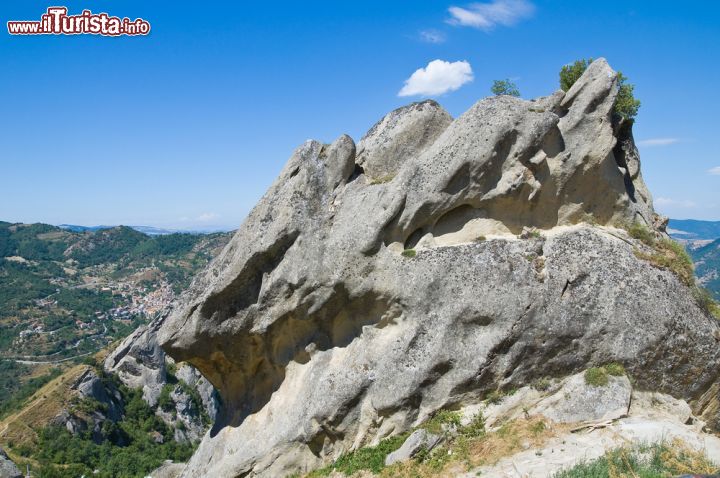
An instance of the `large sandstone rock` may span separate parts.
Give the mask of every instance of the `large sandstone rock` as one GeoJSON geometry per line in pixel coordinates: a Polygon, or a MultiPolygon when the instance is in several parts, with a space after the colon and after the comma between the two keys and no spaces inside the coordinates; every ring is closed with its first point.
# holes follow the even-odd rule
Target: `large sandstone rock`
{"type": "Polygon", "coordinates": [[[587,383],[583,374],[577,374],[568,378],[557,392],[541,401],[528,411],[531,415],[541,414],[553,421],[559,423],[600,422],[618,419],[628,414],[631,400],[632,388],[629,379],[625,376],[615,377],[611,375],[607,384],[602,386],[595,386],[587,383]]]}
{"type": "Polygon", "coordinates": [[[451,124],[452,118],[438,103],[432,100],[428,100],[396,109],[378,121],[358,143],[356,163],[362,168],[367,177],[377,181],[386,181],[393,178],[401,168],[405,161],[416,156],[436,140],[439,135],[451,124]]]}
{"type": "Polygon", "coordinates": [[[713,336],[719,326],[698,307],[690,291],[670,272],[657,269],[634,255],[635,243],[623,231],[605,226],[635,221],[651,225],[659,222],[641,177],[629,126],[613,123],[612,110],[617,92],[617,76],[603,59],[595,61],[569,91],[532,101],[508,97],[485,98],[446,127],[436,104],[426,104],[433,114],[418,114],[419,105],[394,112],[364,138],[356,159],[345,135],[328,147],[311,140],[300,147],[220,256],[195,280],[157,334],[167,353],[198,368],[220,393],[225,408],[184,471],[183,476],[283,476],[328,462],[348,450],[409,429],[441,407],[477,402],[490,390],[521,386],[543,376],[566,376],[594,364],[621,361],[640,386],[692,400],[707,392],[720,373],[720,351],[713,336]],[[403,131],[402,147],[382,147],[393,142],[392,134],[380,141],[382,129],[403,131]],[[529,226],[544,232],[521,239],[514,236],[529,226]],[[377,182],[387,170],[397,174],[377,182]],[[597,226],[575,225],[584,220],[597,226]]]}

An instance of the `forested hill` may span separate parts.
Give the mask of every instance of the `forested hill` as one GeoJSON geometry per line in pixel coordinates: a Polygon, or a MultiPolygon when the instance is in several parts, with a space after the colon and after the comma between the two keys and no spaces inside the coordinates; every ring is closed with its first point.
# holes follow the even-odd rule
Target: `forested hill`
{"type": "Polygon", "coordinates": [[[150,236],[124,226],[98,230],[76,232],[45,224],[17,224],[0,221],[0,381],[6,385],[0,392],[0,417],[59,371],[54,368],[70,366],[132,332],[136,328],[167,308],[175,296],[188,285],[194,274],[211,260],[229,240],[233,233],[218,233],[205,235],[180,233],[150,236]]]}

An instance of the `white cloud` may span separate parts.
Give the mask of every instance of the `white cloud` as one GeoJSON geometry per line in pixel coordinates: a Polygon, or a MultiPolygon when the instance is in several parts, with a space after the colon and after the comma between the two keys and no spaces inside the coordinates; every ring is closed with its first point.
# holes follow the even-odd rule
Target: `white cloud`
{"type": "Polygon", "coordinates": [[[427,30],[420,31],[419,35],[421,40],[425,42],[430,43],[437,44],[445,42],[446,38],[444,33],[436,30],[431,29],[427,30]]]}
{"type": "Polygon", "coordinates": [[[641,146],[646,146],[650,147],[655,146],[664,146],[673,144],[677,143],[681,140],[677,138],[651,138],[653,139],[640,140],[637,144],[641,146]]]}
{"type": "Polygon", "coordinates": [[[716,166],[718,167],[714,167],[708,170],[708,173],[712,175],[720,175],[720,166],[716,166]]]}
{"type": "Polygon", "coordinates": [[[655,204],[659,206],[668,206],[686,208],[692,208],[696,207],[696,203],[692,201],[688,200],[676,200],[668,198],[663,197],[659,197],[655,199],[655,204]]]}
{"type": "Polygon", "coordinates": [[[474,80],[472,69],[470,65],[467,61],[463,61],[449,62],[437,59],[432,61],[424,68],[419,68],[406,80],[404,85],[398,94],[399,97],[420,95],[422,96],[439,95],[448,92],[457,90],[463,85],[474,80]]]}
{"type": "Polygon", "coordinates": [[[447,22],[453,25],[462,26],[467,26],[480,29],[487,31],[492,30],[496,25],[509,26],[513,25],[523,18],[527,18],[533,15],[535,10],[535,6],[527,0],[494,0],[489,3],[476,3],[468,5],[467,8],[452,6],[448,9],[451,17],[447,22]]]}
{"type": "Polygon", "coordinates": [[[198,216],[195,220],[198,221],[205,222],[213,220],[219,218],[219,215],[215,213],[210,212],[208,213],[204,213],[198,216]]]}

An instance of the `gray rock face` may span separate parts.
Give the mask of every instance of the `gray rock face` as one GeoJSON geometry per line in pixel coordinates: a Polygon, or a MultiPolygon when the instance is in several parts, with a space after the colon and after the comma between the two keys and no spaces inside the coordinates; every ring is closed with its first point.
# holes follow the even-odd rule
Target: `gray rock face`
{"type": "Polygon", "coordinates": [[[152,478],[175,478],[180,476],[185,464],[183,463],[175,463],[168,461],[161,466],[157,469],[150,473],[148,476],[152,478]]]}
{"type": "Polygon", "coordinates": [[[615,377],[611,376],[607,385],[601,386],[595,386],[587,384],[582,373],[568,378],[557,392],[541,401],[528,412],[532,415],[541,414],[553,421],[559,423],[597,422],[613,420],[620,418],[628,414],[631,399],[632,389],[630,382],[626,376],[615,377]]]}
{"type": "Polygon", "coordinates": [[[121,394],[112,383],[106,383],[98,377],[96,373],[92,370],[87,370],[78,380],[71,389],[78,390],[80,397],[93,399],[106,406],[105,416],[113,422],[120,420],[124,412],[124,407],[121,394]]]}
{"type": "Polygon", "coordinates": [[[95,442],[100,443],[105,439],[102,432],[103,424],[107,421],[118,422],[124,414],[124,404],[120,392],[112,382],[101,379],[94,369],[89,368],[71,385],[70,390],[76,394],[71,406],[67,409],[63,409],[51,420],[51,424],[65,427],[70,433],[75,434],[89,430],[95,442]],[[82,406],[76,409],[86,399],[101,405],[101,408],[93,404],[94,409],[88,409],[82,406]]]}
{"type": "Polygon", "coordinates": [[[358,145],[357,164],[363,168],[367,177],[376,180],[388,180],[396,175],[405,161],[416,156],[436,140],[439,135],[451,124],[452,118],[439,104],[432,100],[428,100],[396,109],[377,122],[360,141],[358,145]]]}
{"type": "Polygon", "coordinates": [[[163,321],[159,320],[147,326],[140,327],[125,339],[121,343],[106,359],[104,363],[104,371],[116,374],[123,384],[131,388],[142,388],[144,400],[152,406],[156,405],[163,386],[166,382],[165,354],[158,344],[156,338],[156,330],[163,321]]]}
{"type": "Polygon", "coordinates": [[[193,367],[183,363],[178,369],[176,375],[178,379],[183,381],[192,388],[196,389],[202,401],[202,404],[210,420],[214,422],[218,416],[220,405],[218,399],[217,392],[207,379],[201,375],[199,371],[193,367]]]}
{"type": "MultiPolygon", "coordinates": [[[[162,389],[168,382],[167,357],[157,341],[157,330],[164,319],[160,318],[146,327],[140,327],[123,341],[105,360],[104,367],[105,372],[116,374],[123,384],[131,388],[142,388],[144,400],[151,406],[157,405],[162,389]]],[[[188,404],[189,396],[176,387],[177,394],[170,397],[176,399],[176,414],[180,412],[180,418],[174,418],[168,412],[159,414],[168,424],[173,425],[180,420],[187,429],[187,433],[179,431],[180,441],[194,441],[203,435],[206,427],[201,417],[201,413],[198,409],[191,414],[183,414],[191,409],[188,404]]],[[[182,363],[176,371],[177,379],[183,381],[192,388],[196,389],[202,401],[202,405],[210,420],[214,421],[218,413],[219,403],[217,394],[213,386],[193,367],[182,363]]]]}
{"type": "Polygon", "coordinates": [[[203,419],[201,405],[203,404],[196,403],[192,396],[179,385],[175,385],[170,393],[170,398],[172,402],[172,406],[168,411],[159,406],[156,414],[166,423],[175,428],[174,437],[175,441],[181,443],[198,441],[205,433],[207,429],[207,425],[203,419]]]}
{"type": "MultiPolygon", "coordinates": [[[[719,326],[699,308],[690,292],[671,272],[660,270],[634,256],[635,242],[621,230],[604,226],[633,220],[652,225],[657,218],[633,158],[632,137],[611,119],[618,79],[604,60],[595,61],[570,90],[531,102],[509,97],[485,98],[446,127],[432,126],[441,113],[404,121],[414,110],[398,111],[393,121],[407,130],[397,156],[381,152],[372,162],[370,152],[386,141],[364,140],[355,160],[363,168],[338,181],[337,171],[349,171],[345,136],[329,147],[311,140],[299,148],[219,257],[196,279],[157,334],[167,353],[198,368],[219,391],[225,408],[187,466],[182,476],[283,476],[328,462],[346,451],[410,429],[441,407],[478,402],[491,389],[523,386],[542,376],[563,376],[610,361],[622,362],[641,387],[692,400],[707,392],[720,373],[720,353],[713,335],[719,326]],[[373,165],[387,155],[397,173],[390,181],[377,183],[373,165]],[[538,228],[542,234],[517,239],[524,226],[538,228]],[[420,131],[443,129],[432,141],[420,131]],[[591,217],[596,226],[574,225],[591,217]],[[412,246],[417,255],[401,253],[412,246]]],[[[380,137],[383,121],[366,138],[380,137]]]]}
{"type": "Polygon", "coordinates": [[[0,478],[22,478],[23,475],[15,464],[15,463],[11,461],[5,452],[1,447],[0,450],[0,478]]]}
{"type": "Polygon", "coordinates": [[[432,434],[423,429],[419,429],[412,433],[405,441],[399,449],[389,454],[385,460],[385,465],[389,466],[395,463],[409,460],[423,450],[430,451],[440,442],[442,437],[437,435],[432,434]]]}

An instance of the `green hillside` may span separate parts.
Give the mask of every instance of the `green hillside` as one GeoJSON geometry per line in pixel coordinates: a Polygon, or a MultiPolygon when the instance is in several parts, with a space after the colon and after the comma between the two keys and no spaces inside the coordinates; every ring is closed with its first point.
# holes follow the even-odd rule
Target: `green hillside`
{"type": "Polygon", "coordinates": [[[124,226],[92,231],[72,231],[45,224],[15,224],[0,221],[0,380],[4,385],[0,390],[0,417],[58,373],[57,368],[70,366],[132,332],[136,327],[164,311],[179,292],[188,286],[192,276],[215,256],[230,239],[232,233],[218,233],[205,235],[180,233],[150,236],[124,226]]]}
{"type": "Polygon", "coordinates": [[[712,292],[716,300],[720,300],[720,238],[702,247],[690,251],[695,263],[696,269],[696,274],[705,288],[712,292]]]}

